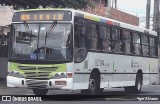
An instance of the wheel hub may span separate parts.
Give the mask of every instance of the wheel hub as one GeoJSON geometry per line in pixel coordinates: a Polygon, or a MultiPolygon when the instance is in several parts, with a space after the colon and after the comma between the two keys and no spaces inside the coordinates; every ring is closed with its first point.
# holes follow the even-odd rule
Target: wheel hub
{"type": "Polygon", "coordinates": [[[96,88],[96,84],[94,79],[90,79],[90,91],[93,92],[94,92],[96,88]]]}
{"type": "Polygon", "coordinates": [[[141,82],[142,81],[138,80],[137,86],[138,92],[141,88],[141,82]]]}

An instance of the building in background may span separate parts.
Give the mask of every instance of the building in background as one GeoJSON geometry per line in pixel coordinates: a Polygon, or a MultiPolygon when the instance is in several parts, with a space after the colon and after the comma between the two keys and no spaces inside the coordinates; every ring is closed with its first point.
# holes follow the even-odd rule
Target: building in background
{"type": "Polygon", "coordinates": [[[11,7],[7,6],[1,6],[0,4],[0,57],[7,57],[7,52],[8,54],[7,50],[8,44],[8,38],[10,31],[10,27],[11,21],[14,11],[11,7]]]}
{"type": "Polygon", "coordinates": [[[86,10],[82,10],[84,11],[98,15],[109,18],[117,20],[123,22],[137,26],[139,26],[139,17],[126,13],[115,8],[117,8],[116,0],[92,0],[93,7],[94,8],[90,7],[86,10]]]}
{"type": "Polygon", "coordinates": [[[7,75],[8,58],[8,40],[10,32],[10,27],[11,21],[14,11],[11,7],[5,6],[0,5],[0,80],[5,79],[7,75]]]}

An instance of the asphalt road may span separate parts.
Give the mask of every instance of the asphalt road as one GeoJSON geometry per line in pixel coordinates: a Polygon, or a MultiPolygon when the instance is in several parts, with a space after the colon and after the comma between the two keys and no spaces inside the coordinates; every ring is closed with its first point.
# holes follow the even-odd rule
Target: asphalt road
{"type": "MultiPolygon", "coordinates": [[[[143,86],[142,88],[142,92],[139,94],[131,94],[125,93],[123,88],[113,89],[114,88],[105,89],[101,96],[82,96],[80,95],[80,91],[68,91],[54,90],[50,90],[47,95],[50,96],[47,100],[47,103],[46,101],[40,102],[23,102],[23,104],[71,104],[71,103],[76,104],[114,104],[160,104],[160,85],[152,85],[148,86],[143,86]],[[61,98],[63,99],[58,99],[61,98]],[[67,99],[68,98],[70,99],[67,99]],[[66,101],[63,101],[64,100],[66,101]],[[54,100],[54,103],[53,102],[54,100]]],[[[5,83],[4,82],[2,83],[1,81],[0,86],[0,95],[17,95],[17,96],[21,95],[26,96],[24,95],[29,95],[34,96],[34,95],[31,89],[21,88],[7,88],[5,83]]],[[[0,104],[22,104],[22,102],[0,102],[0,104]]]]}
{"type": "MultiPolygon", "coordinates": [[[[34,95],[34,94],[31,89],[23,88],[10,88],[6,87],[6,83],[4,82],[0,82],[0,95],[34,95]]],[[[142,90],[140,94],[137,95],[159,95],[160,95],[160,85],[152,85],[148,86],[142,86],[142,90]]],[[[116,96],[118,95],[122,96],[121,95],[123,96],[128,95],[135,95],[137,94],[129,94],[123,91],[125,90],[122,88],[108,88],[107,90],[106,88],[102,94],[103,96],[106,95],[106,96],[113,95],[113,96],[116,95],[116,96]]],[[[50,91],[46,94],[49,95],[55,95],[60,94],[65,95],[63,94],[67,95],[65,94],[70,95],[79,95],[80,93],[80,91],[69,91],[65,90],[67,91],[62,90],[64,91],[58,90],[48,90],[50,91]]]]}
{"type": "Polygon", "coordinates": [[[143,101],[145,102],[133,101],[120,101],[122,102],[114,101],[66,101],[68,102],[60,101],[56,101],[52,102],[0,102],[0,104],[160,104],[160,102],[159,101],[153,102],[143,101]]]}

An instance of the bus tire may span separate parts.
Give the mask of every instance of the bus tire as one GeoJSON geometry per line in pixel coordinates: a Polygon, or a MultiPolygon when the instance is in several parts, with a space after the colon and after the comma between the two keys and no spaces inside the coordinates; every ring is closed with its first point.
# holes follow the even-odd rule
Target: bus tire
{"type": "Polygon", "coordinates": [[[92,73],[89,80],[89,87],[88,91],[89,95],[95,95],[100,94],[100,81],[98,77],[97,79],[97,75],[94,73],[92,73]]]}
{"type": "Polygon", "coordinates": [[[142,77],[141,73],[137,73],[136,78],[135,87],[134,85],[135,93],[140,93],[141,92],[142,84],[142,77]]]}
{"type": "Polygon", "coordinates": [[[34,88],[36,89],[32,89],[34,94],[37,95],[46,95],[48,91],[48,89],[40,89],[34,88]]]}
{"type": "Polygon", "coordinates": [[[137,94],[141,92],[142,84],[142,77],[141,73],[137,73],[135,82],[135,86],[125,87],[125,92],[130,93],[136,93],[137,94]]]}

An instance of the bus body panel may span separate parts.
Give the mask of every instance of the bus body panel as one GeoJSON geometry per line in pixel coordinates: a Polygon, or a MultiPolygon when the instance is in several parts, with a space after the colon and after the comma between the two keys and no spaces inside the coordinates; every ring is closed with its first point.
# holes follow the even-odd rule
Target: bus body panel
{"type": "MultiPolygon", "coordinates": [[[[159,77],[154,74],[158,73],[157,70],[158,67],[155,65],[159,64],[157,62],[158,59],[151,58],[153,59],[142,57],[127,56],[121,55],[117,55],[105,53],[88,52],[88,69],[85,69],[82,67],[85,61],[78,64],[75,64],[75,70],[78,69],[82,70],[80,75],[75,74],[76,77],[77,75],[77,81],[80,80],[79,83],[79,87],[83,89],[87,89],[88,87],[91,70],[95,69],[99,69],[99,70],[101,74],[101,83],[100,87],[102,88],[109,87],[117,87],[134,86],[135,84],[136,75],[138,71],[138,70],[142,70],[143,78],[143,84],[148,86],[150,81],[150,84],[154,82],[155,83],[155,77],[159,77]],[[152,80],[153,82],[151,82],[152,80]],[[153,63],[155,64],[152,64],[153,63]],[[151,69],[153,70],[150,70],[151,69]],[[85,87],[82,87],[83,86],[85,87]]],[[[78,87],[78,84],[77,85],[78,87]]]]}
{"type": "Polygon", "coordinates": [[[74,74],[73,83],[74,89],[87,89],[88,87],[89,80],[90,74],[91,71],[89,71],[88,66],[88,61],[89,63],[88,58],[88,54],[87,56],[84,61],[83,61],[79,63],[75,63],[74,66],[74,74]]]}
{"type": "Polygon", "coordinates": [[[28,88],[37,87],[37,88],[46,85],[46,88],[52,89],[53,88],[69,89],[73,89],[72,82],[73,81],[72,78],[66,78],[68,73],[73,73],[73,69],[74,69],[73,63],[59,64],[26,64],[22,64],[14,63],[10,62],[9,65],[9,69],[11,74],[12,72],[12,76],[7,76],[7,86],[10,87],[30,87],[28,88]],[[58,81],[66,81],[67,85],[56,85],[55,82],[58,81]],[[22,80],[23,82],[25,84],[22,84],[22,80]],[[20,77],[23,76],[22,78],[20,77]],[[63,76],[62,74],[63,72],[63,76]],[[38,83],[40,84],[37,84],[38,83]]]}
{"type": "Polygon", "coordinates": [[[44,85],[46,86],[42,89],[55,89],[53,88],[62,89],[67,89],[71,90],[73,89],[72,82],[73,84],[73,79],[71,78],[53,79],[46,80],[38,79],[30,79],[20,78],[9,76],[7,76],[7,87],[19,87],[32,88],[30,89],[35,88],[43,88],[40,86],[44,86],[44,85]],[[64,81],[68,84],[66,85],[56,85],[55,83],[56,81],[60,81],[59,82],[64,81]],[[29,87],[28,83],[30,81],[31,82],[29,87]],[[24,84],[22,84],[22,81],[24,81],[24,84]]]}
{"type": "MultiPolygon", "coordinates": [[[[149,73],[152,73],[150,74],[149,75],[149,84],[159,84],[159,73],[158,68],[159,70],[158,66],[159,68],[158,59],[154,58],[150,58],[149,61],[150,59],[150,68],[149,73]],[[158,74],[155,74],[156,73],[158,74]]],[[[145,66],[145,63],[144,64],[145,66]]]]}

